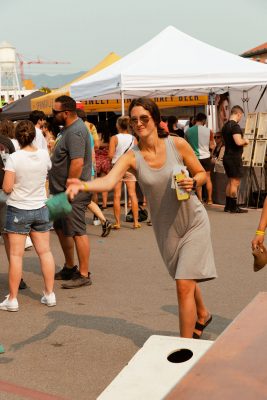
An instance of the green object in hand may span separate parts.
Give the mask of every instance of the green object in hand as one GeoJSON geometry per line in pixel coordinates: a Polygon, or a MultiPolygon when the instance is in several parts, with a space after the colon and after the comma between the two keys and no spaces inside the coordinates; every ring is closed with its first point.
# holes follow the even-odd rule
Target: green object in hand
{"type": "Polygon", "coordinates": [[[55,195],[48,200],[47,199],[46,206],[48,207],[49,213],[49,217],[51,221],[64,217],[72,211],[72,207],[65,192],[55,195]]]}
{"type": "Polygon", "coordinates": [[[0,354],[4,353],[5,351],[3,345],[0,344],[0,354]]]}

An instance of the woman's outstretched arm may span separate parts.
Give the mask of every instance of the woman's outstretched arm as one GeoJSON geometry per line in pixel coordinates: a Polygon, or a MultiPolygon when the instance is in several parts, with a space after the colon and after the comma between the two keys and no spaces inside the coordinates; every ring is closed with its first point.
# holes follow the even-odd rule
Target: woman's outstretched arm
{"type": "Polygon", "coordinates": [[[68,179],[67,184],[67,190],[66,192],[70,198],[72,200],[78,192],[82,191],[95,192],[101,192],[108,191],[112,190],[117,183],[121,180],[127,170],[131,168],[135,169],[135,157],[133,152],[129,151],[119,159],[111,170],[106,176],[96,179],[92,181],[84,182],[78,179],[68,179]]]}

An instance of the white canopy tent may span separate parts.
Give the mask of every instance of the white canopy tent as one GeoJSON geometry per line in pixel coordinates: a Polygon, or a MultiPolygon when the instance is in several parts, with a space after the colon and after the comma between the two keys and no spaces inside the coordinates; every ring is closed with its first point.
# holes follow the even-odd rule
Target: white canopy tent
{"type": "Polygon", "coordinates": [[[250,113],[255,112],[267,112],[267,97],[266,84],[263,86],[257,86],[249,90],[244,89],[246,88],[241,89],[235,88],[231,88],[229,92],[230,96],[231,105],[239,104],[245,111],[245,115],[250,112],[250,113]]]}
{"type": "Polygon", "coordinates": [[[110,66],[91,76],[71,85],[70,90],[72,96],[77,100],[92,99],[121,99],[143,96],[156,97],[163,96],[176,96],[184,93],[222,93],[232,88],[242,88],[249,90],[258,86],[267,84],[267,66],[238,56],[209,45],[189,36],[173,27],[169,26],[148,42],[110,66]]]}

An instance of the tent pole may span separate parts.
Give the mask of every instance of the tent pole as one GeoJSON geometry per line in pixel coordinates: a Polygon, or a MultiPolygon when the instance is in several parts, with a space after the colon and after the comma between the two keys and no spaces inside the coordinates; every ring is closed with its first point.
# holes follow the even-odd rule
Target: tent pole
{"type": "MultiPolygon", "coordinates": [[[[127,187],[125,183],[125,181],[123,185],[124,189],[124,200],[125,202],[124,207],[125,215],[125,219],[126,221],[126,217],[128,212],[127,202],[128,204],[127,193],[127,187]]],[[[125,92],[121,91],[121,112],[123,117],[125,114],[124,96],[124,93],[125,92]]]]}
{"type": "Polygon", "coordinates": [[[213,98],[214,94],[215,93],[211,92],[211,117],[212,129],[213,133],[215,131],[214,126],[214,96],[213,98]]]}
{"type": "Polygon", "coordinates": [[[123,117],[125,115],[125,111],[124,98],[124,93],[125,92],[121,91],[121,112],[123,117]]]}

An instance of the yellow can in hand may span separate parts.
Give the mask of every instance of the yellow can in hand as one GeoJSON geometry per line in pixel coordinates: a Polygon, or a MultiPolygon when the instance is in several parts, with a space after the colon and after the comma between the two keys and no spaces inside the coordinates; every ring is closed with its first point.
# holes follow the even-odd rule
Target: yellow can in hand
{"type": "Polygon", "coordinates": [[[187,200],[190,198],[190,194],[184,189],[179,186],[178,183],[179,182],[186,178],[186,175],[182,172],[181,172],[174,175],[174,182],[178,201],[187,200]]]}

